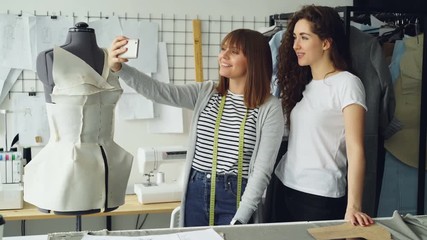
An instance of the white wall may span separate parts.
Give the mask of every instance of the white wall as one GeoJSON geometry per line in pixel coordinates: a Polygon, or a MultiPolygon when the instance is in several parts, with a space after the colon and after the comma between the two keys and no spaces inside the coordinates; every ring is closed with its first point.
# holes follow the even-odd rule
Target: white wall
{"type": "MultiPolygon", "coordinates": [[[[0,13],[16,14],[21,12],[40,15],[49,12],[49,14],[75,15],[79,18],[88,14],[93,15],[100,14],[109,15],[113,13],[118,16],[144,14],[186,15],[195,16],[220,16],[242,18],[265,18],[273,14],[297,11],[302,5],[311,4],[334,6],[348,6],[353,4],[353,0],[306,0],[302,1],[280,0],[253,1],[243,0],[150,0],[71,0],[67,1],[55,0],[38,0],[34,1],[24,0],[14,0],[12,1],[2,1],[0,13]]],[[[181,134],[151,134],[147,132],[147,124],[143,121],[132,121],[116,120],[115,140],[128,151],[135,155],[137,148],[141,146],[168,145],[176,145],[185,143],[187,139],[188,127],[191,116],[191,111],[184,111],[185,132],[181,134]]],[[[37,220],[27,221],[27,235],[38,234],[61,231],[74,231],[74,219],[62,219],[60,220],[37,220]]],[[[113,230],[133,229],[136,221],[136,215],[126,217],[113,217],[113,230]]],[[[150,216],[144,228],[167,227],[169,223],[169,216],[165,214],[158,214],[158,216],[150,216]]],[[[100,218],[83,218],[83,230],[97,230],[105,228],[104,219],[100,218]]],[[[20,235],[20,223],[16,221],[6,223],[5,230],[5,236],[20,235]]],[[[137,165],[134,165],[129,185],[142,180],[135,169],[137,165]]],[[[7,105],[7,102],[2,104],[7,105]]]]}

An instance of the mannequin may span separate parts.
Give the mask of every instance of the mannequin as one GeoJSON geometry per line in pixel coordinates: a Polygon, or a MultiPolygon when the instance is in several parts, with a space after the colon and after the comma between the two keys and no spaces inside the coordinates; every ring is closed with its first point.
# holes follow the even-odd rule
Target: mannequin
{"type": "MultiPolygon", "coordinates": [[[[104,62],[104,51],[98,47],[94,29],[88,28],[88,24],[83,22],[75,23],[75,27],[70,28],[67,37],[66,42],[62,45],[60,47],[72,53],[82,59],[100,74],[101,74],[104,62]]],[[[53,49],[49,49],[38,54],[36,64],[38,78],[43,82],[46,101],[51,102],[51,95],[54,85],[52,77],[53,53],[53,49]]]]}
{"type": "Polygon", "coordinates": [[[40,211],[66,215],[80,215],[113,210],[124,204],[125,193],[132,164],[133,156],[114,142],[114,109],[123,91],[116,77],[109,73],[107,50],[99,48],[96,42],[95,32],[85,23],[77,23],[74,28],[70,28],[65,45],[41,52],[37,57],[37,73],[44,86],[46,102],[46,110],[48,117],[50,132],[50,138],[48,144],[25,166],[24,183],[24,200],[38,207],[40,211]]]}

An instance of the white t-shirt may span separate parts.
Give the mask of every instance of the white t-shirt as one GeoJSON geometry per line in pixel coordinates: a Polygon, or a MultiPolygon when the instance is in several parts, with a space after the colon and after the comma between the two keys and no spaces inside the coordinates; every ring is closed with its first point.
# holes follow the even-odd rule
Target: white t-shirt
{"type": "Polygon", "coordinates": [[[341,72],[322,80],[312,80],[306,87],[301,101],[297,103],[291,113],[291,125],[287,152],[283,157],[276,168],[275,173],[285,186],[300,191],[321,196],[337,198],[345,195],[347,166],[343,110],[347,105],[358,104],[367,109],[365,102],[365,91],[361,80],[356,76],[348,72],[341,72]]]}

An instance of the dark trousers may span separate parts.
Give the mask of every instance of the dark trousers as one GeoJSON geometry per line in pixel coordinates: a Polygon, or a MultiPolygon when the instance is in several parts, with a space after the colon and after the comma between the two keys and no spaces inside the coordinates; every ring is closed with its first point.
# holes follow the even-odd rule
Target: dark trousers
{"type": "MultiPolygon", "coordinates": [[[[298,191],[284,186],[273,172],[270,183],[268,187],[264,204],[264,222],[268,223],[275,222],[307,221],[325,220],[344,219],[347,202],[346,196],[339,198],[331,198],[314,195],[298,191]]],[[[287,142],[282,142],[276,162],[276,166],[287,150],[287,142]]]]}
{"type": "Polygon", "coordinates": [[[283,192],[283,201],[281,206],[277,206],[276,213],[277,221],[280,222],[307,221],[331,220],[344,219],[347,201],[346,196],[339,198],[332,198],[314,195],[298,191],[287,187],[282,184],[278,190],[283,192]]]}
{"type": "MultiPolygon", "coordinates": [[[[278,218],[279,218],[278,214],[275,210],[277,206],[280,206],[283,201],[283,193],[278,189],[282,184],[280,180],[276,176],[273,171],[269,185],[268,185],[264,202],[263,217],[263,222],[267,223],[278,222],[278,218]]],[[[282,141],[279,150],[276,160],[274,170],[282,157],[287,151],[287,147],[288,141],[282,141]]]]}

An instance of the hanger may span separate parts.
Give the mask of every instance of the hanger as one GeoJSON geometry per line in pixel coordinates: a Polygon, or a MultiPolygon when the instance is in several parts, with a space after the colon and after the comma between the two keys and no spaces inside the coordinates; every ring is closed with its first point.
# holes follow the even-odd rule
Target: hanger
{"type": "Polygon", "coordinates": [[[277,18],[278,19],[274,19],[274,24],[271,26],[264,29],[260,31],[263,35],[270,38],[271,37],[278,32],[284,29],[287,25],[288,20],[287,19],[283,19],[277,18]]]}
{"type": "Polygon", "coordinates": [[[383,35],[379,36],[379,39],[380,43],[388,42],[392,42],[395,40],[402,39],[406,34],[406,36],[417,37],[417,43],[419,44],[420,42],[418,36],[419,38],[420,30],[420,26],[419,19],[417,18],[412,17],[410,18],[403,18],[398,21],[396,21],[396,24],[401,24],[396,26],[395,30],[388,32],[384,33],[383,35]]]}

